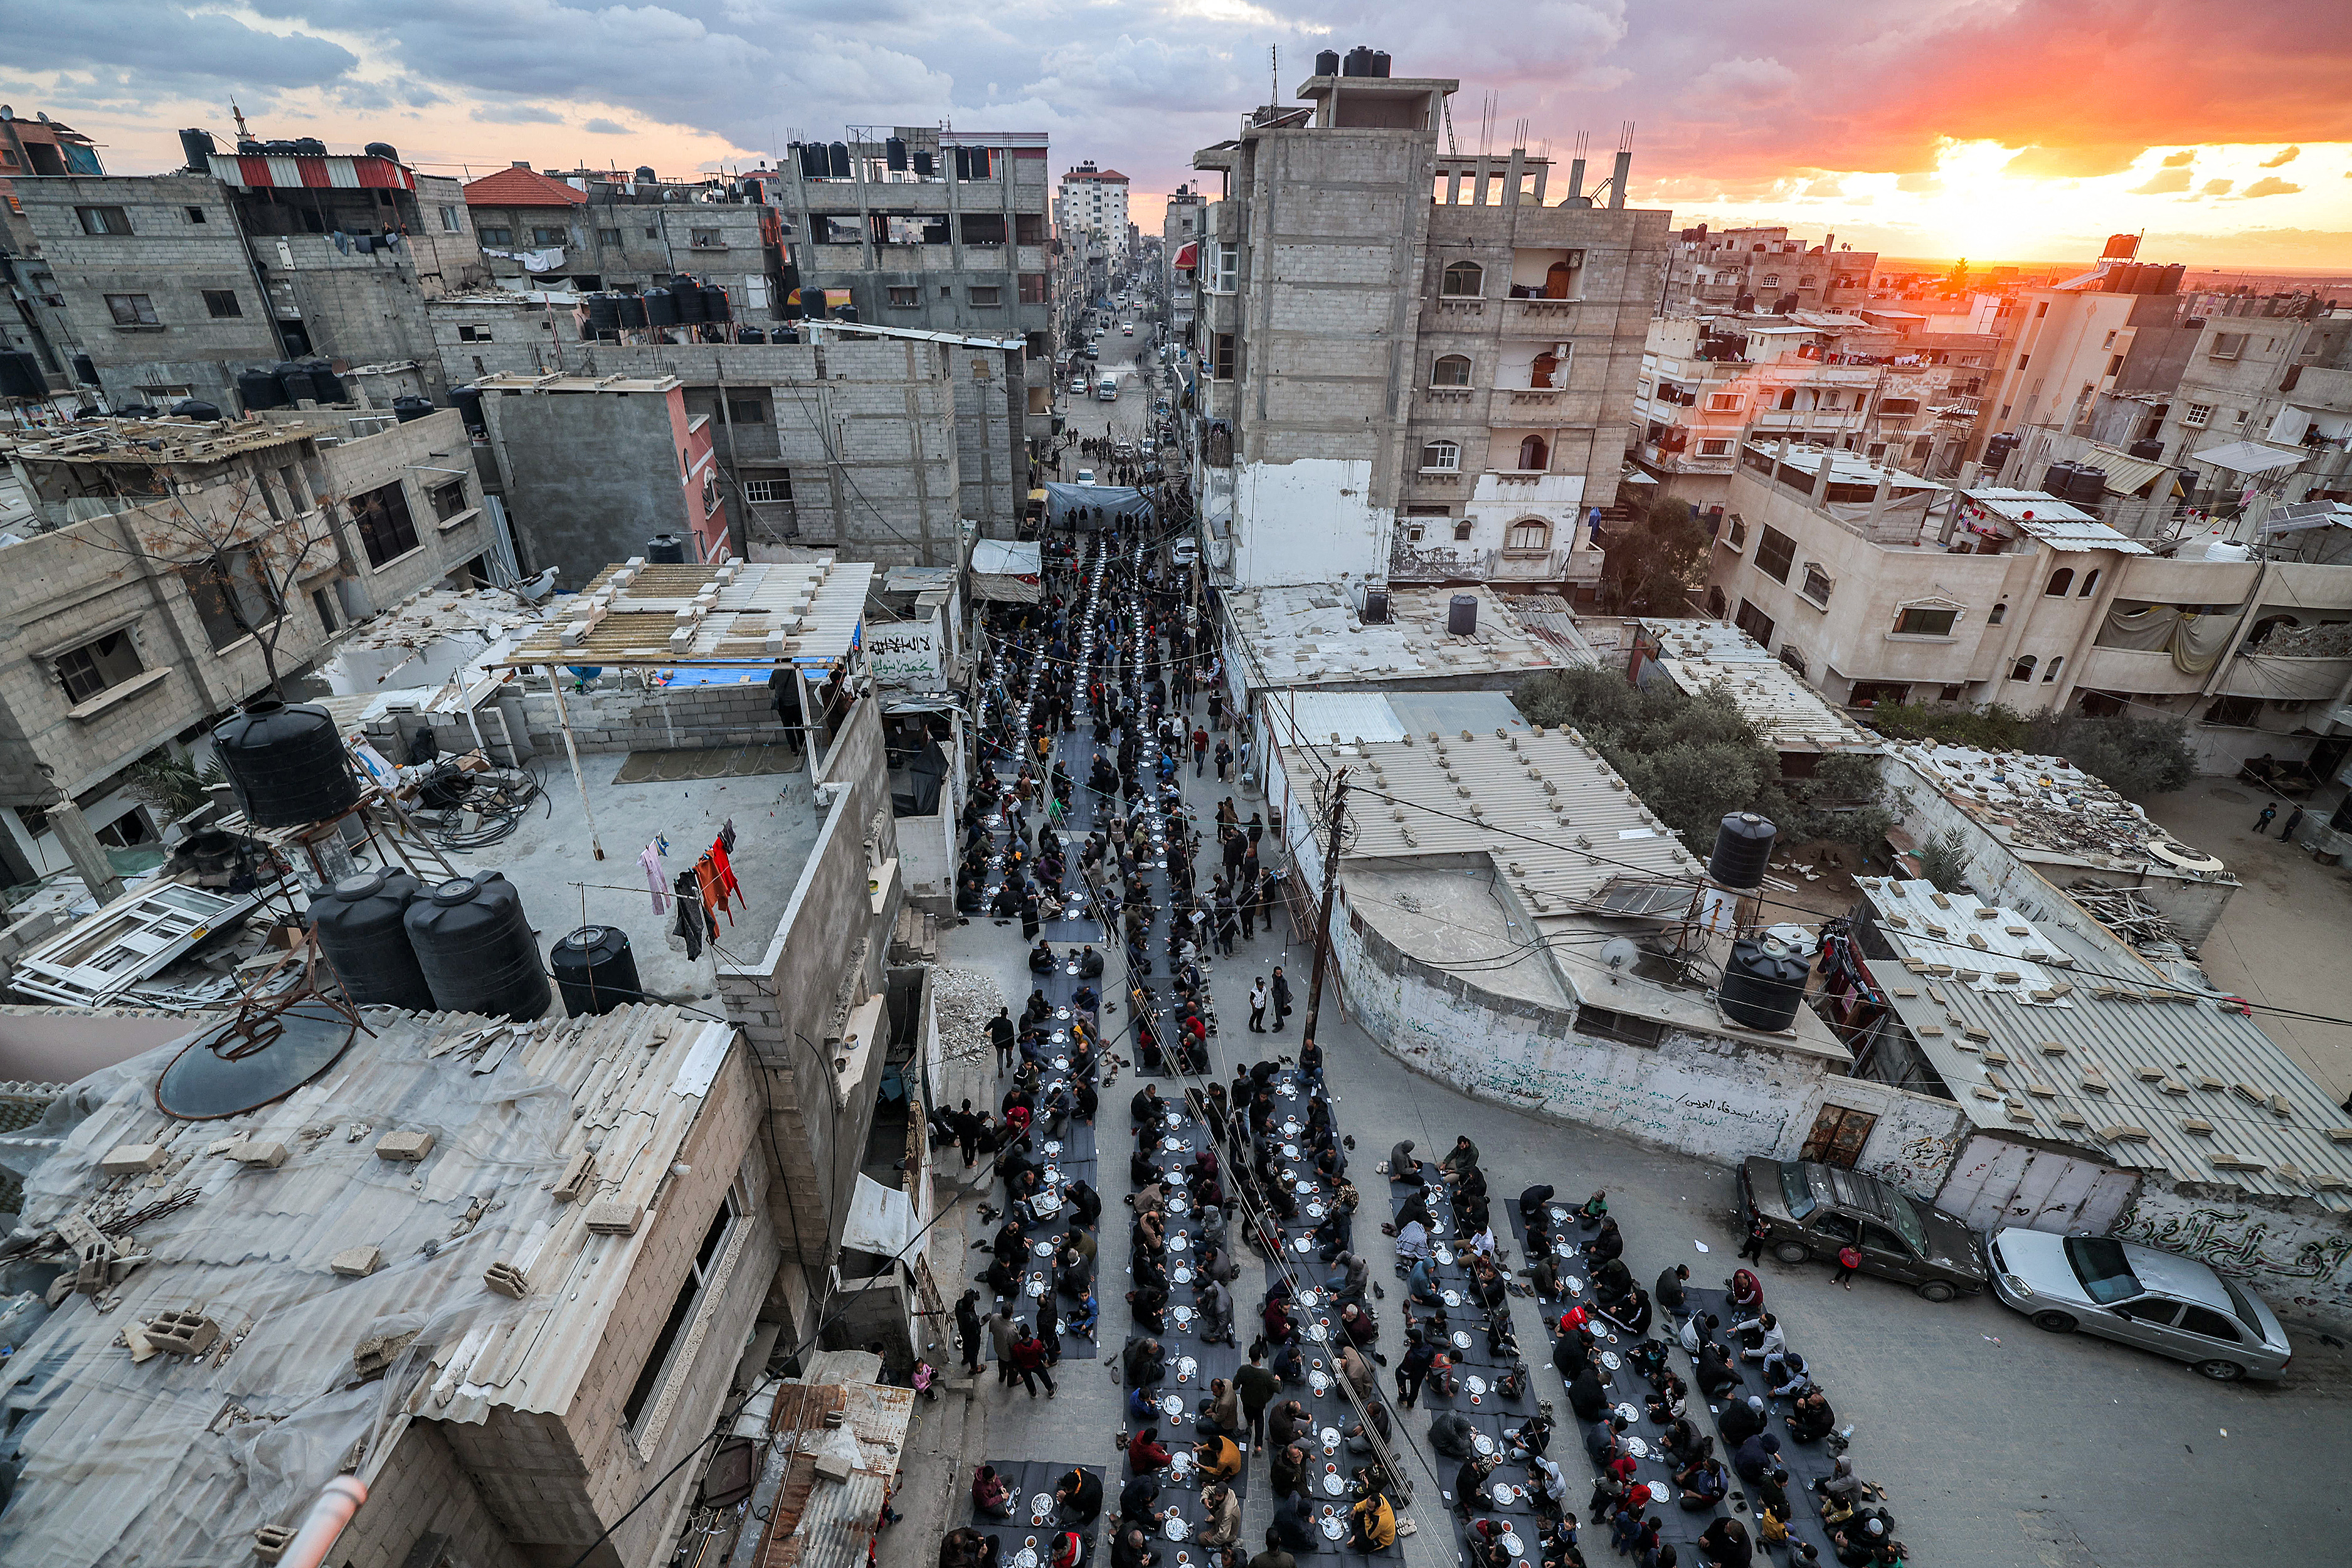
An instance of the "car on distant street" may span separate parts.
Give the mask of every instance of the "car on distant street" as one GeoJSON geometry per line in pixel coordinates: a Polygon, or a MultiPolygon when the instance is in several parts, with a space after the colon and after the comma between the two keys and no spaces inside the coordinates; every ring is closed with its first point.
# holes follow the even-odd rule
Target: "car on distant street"
{"type": "Polygon", "coordinates": [[[1738,1172],[1738,1206],[1733,1218],[1742,1232],[1759,1215],[1768,1228],[1767,1247],[1783,1263],[1799,1264],[1811,1259],[1833,1260],[1844,1247],[1853,1245],[1861,1254],[1860,1270],[1910,1285],[1927,1300],[1942,1301],[1984,1289],[1989,1275],[1979,1237],[1959,1219],[1916,1202],[1875,1177],[1809,1161],[1782,1161],[1757,1155],[1745,1161],[1738,1172]]]}
{"type": "Polygon", "coordinates": [[[1089,389],[1089,382],[1084,374],[1071,377],[1066,389],[1070,395],[1083,396],[1089,389]]]}
{"type": "Polygon", "coordinates": [[[2263,1300],[2200,1261],[2105,1237],[2069,1236],[2011,1227],[1995,1232],[1987,1242],[1995,1296],[2048,1331],[2087,1333],[2150,1350],[2188,1363],[2200,1374],[2216,1381],[2273,1380],[2283,1375],[2293,1353],[2280,1322],[2263,1300]]]}
{"type": "Polygon", "coordinates": [[[1121,331],[1124,336],[1132,337],[1134,332],[1133,323],[1122,323],[1121,331]]]}
{"type": "Polygon", "coordinates": [[[1090,486],[1097,484],[1095,472],[1090,468],[1081,468],[1076,472],[1076,482],[1080,485],[1090,486]]]}

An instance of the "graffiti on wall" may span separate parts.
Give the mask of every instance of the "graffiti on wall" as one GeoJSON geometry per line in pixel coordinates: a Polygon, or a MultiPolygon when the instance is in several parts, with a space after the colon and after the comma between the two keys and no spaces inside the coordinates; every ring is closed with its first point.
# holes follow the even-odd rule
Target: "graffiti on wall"
{"type": "Polygon", "coordinates": [[[1924,1134],[1904,1140],[1886,1155],[1867,1154],[1856,1164],[1859,1169],[1909,1192],[1925,1194],[1937,1190],[1948,1175],[1958,1149],[1958,1138],[1924,1134]]]}
{"type": "Polygon", "coordinates": [[[2339,1314],[2352,1302],[2352,1237],[2342,1233],[2318,1234],[2292,1217],[2202,1202],[2168,1214],[2144,1197],[2116,1232],[2128,1240],[2199,1259],[2220,1271],[2250,1279],[2256,1284],[2288,1292],[2289,1302],[2306,1310],[2339,1314]]]}

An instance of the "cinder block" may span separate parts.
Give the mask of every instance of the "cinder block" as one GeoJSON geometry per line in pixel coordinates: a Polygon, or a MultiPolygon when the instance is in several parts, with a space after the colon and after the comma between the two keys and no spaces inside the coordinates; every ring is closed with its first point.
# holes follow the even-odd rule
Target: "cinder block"
{"type": "Polygon", "coordinates": [[[275,1169],[284,1165],[289,1154],[288,1147],[280,1142],[258,1140],[249,1137],[235,1141],[223,1152],[228,1158],[249,1168],[275,1169]]]}
{"type": "Polygon", "coordinates": [[[366,1278],[382,1267],[383,1255],[380,1247],[371,1244],[355,1247],[338,1252],[331,1260],[331,1268],[336,1275],[352,1278],[366,1278]]]}
{"type": "Polygon", "coordinates": [[[436,1140],[433,1133],[422,1131],[393,1131],[378,1140],[374,1151],[378,1159],[389,1162],[415,1163],[424,1160],[435,1147],[436,1140]]]}
{"type": "Polygon", "coordinates": [[[107,1152],[100,1160],[101,1173],[111,1176],[140,1174],[154,1171],[168,1162],[169,1151],[165,1145],[155,1143],[134,1143],[117,1146],[107,1152]]]}

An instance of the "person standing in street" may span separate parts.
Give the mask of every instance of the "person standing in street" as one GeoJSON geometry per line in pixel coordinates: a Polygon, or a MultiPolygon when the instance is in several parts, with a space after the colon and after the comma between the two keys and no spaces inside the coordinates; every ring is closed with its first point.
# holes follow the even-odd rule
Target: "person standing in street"
{"type": "Polygon", "coordinates": [[[959,1336],[963,1366],[967,1374],[976,1377],[980,1368],[983,1344],[982,1321],[976,1309],[979,1294],[977,1290],[966,1289],[955,1310],[955,1321],[959,1336]]]}
{"type": "Polygon", "coordinates": [[[1854,1245],[1848,1244],[1840,1247],[1837,1257],[1837,1268],[1832,1281],[1850,1290],[1852,1278],[1863,1260],[1861,1252],[1854,1245]]]}
{"type": "Polygon", "coordinates": [[[2276,816],[2277,811],[2275,805],[2266,804],[2259,814],[2254,830],[2258,836],[2267,837],[2267,830],[2276,816]]]}
{"type": "Polygon", "coordinates": [[[1000,1386],[1011,1386],[1014,1374],[1013,1353],[1018,1331],[1025,1327],[1013,1318],[1003,1300],[1000,1298],[995,1310],[987,1319],[985,1324],[998,1364],[1000,1386]]]}
{"type": "Polygon", "coordinates": [[[1250,994],[1250,1016],[1248,1026],[1251,1032],[1265,1032],[1264,1018],[1268,1000],[1268,986],[1265,977],[1260,977],[1254,983],[1250,994]]]}
{"type": "Polygon", "coordinates": [[[1044,1381],[1048,1398],[1056,1397],[1057,1390],[1047,1361],[1045,1345],[1024,1322],[1019,1325],[1018,1335],[1012,1346],[1012,1362],[1016,1374],[1032,1398],[1035,1397],[1037,1381],[1044,1381]]]}
{"type": "Polygon", "coordinates": [[[1001,1005],[998,1015],[987,1024],[987,1033],[996,1053],[998,1076],[1010,1071],[1018,1031],[1009,1016],[1009,1010],[1001,1005]]]}
{"type": "Polygon", "coordinates": [[[1265,1352],[1262,1342],[1252,1344],[1250,1362],[1236,1373],[1234,1379],[1252,1443],[1260,1447],[1264,1445],[1266,1407],[1281,1386],[1279,1378],[1265,1365],[1265,1352]]]}
{"type": "Polygon", "coordinates": [[[1270,1032],[1276,1033],[1284,1032],[1286,1019],[1293,1009],[1291,987],[1281,966],[1276,965],[1272,971],[1271,992],[1276,1018],[1270,1032]]]}
{"type": "Polygon", "coordinates": [[[2282,841],[2294,842],[2295,829],[2305,815],[2304,808],[2300,805],[2293,807],[2283,828],[2281,836],[2282,841]]]}
{"type": "Polygon", "coordinates": [[[1760,1214],[1752,1217],[1748,1236],[1738,1256],[1741,1260],[1751,1260],[1761,1263],[1763,1248],[1769,1237],[1769,1225],[1760,1214]]]}
{"type": "Polygon", "coordinates": [[[1221,783],[1229,782],[1231,765],[1234,760],[1234,752],[1230,742],[1221,739],[1215,746],[1213,756],[1218,771],[1218,776],[1221,783]]]}
{"type": "Polygon", "coordinates": [[[1192,732],[1191,744],[1195,763],[1195,776],[1198,780],[1204,775],[1209,742],[1208,733],[1205,729],[1196,726],[1192,732]]]}

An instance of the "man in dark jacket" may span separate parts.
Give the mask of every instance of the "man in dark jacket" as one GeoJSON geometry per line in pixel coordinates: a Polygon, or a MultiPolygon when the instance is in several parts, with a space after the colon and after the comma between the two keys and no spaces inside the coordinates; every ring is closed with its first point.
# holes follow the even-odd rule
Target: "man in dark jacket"
{"type": "Polygon", "coordinates": [[[1661,1272],[1654,1287],[1653,1300],[1658,1310],[1678,1322],[1685,1309],[1685,1287],[1690,1272],[1687,1265],[1678,1264],[1661,1272]]]}
{"type": "Polygon", "coordinates": [[[1276,1018],[1269,1032],[1283,1033],[1287,1016],[1293,1009],[1293,994],[1291,987],[1281,966],[1276,965],[1272,972],[1271,993],[1276,1018]]]}

